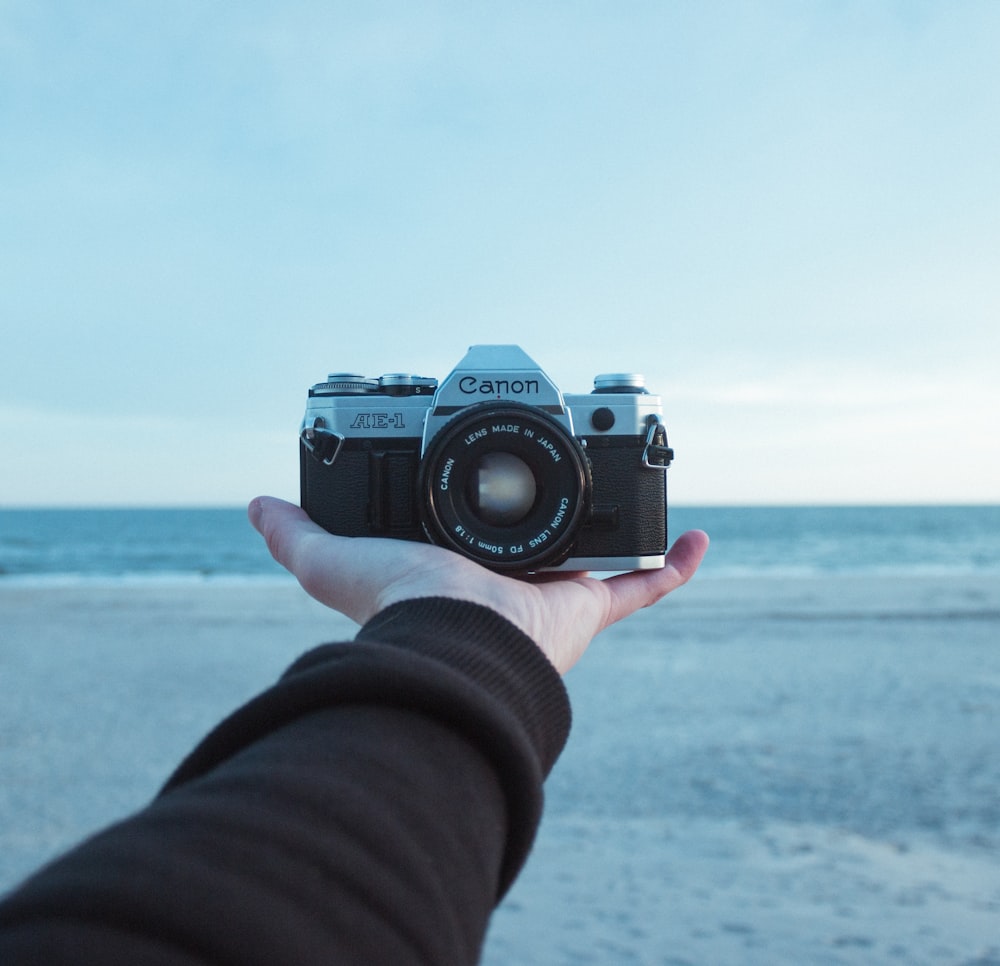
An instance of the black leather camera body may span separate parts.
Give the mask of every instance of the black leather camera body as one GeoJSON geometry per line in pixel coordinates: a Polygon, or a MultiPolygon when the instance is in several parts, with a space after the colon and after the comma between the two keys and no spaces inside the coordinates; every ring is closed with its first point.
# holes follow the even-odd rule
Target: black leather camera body
{"type": "Polygon", "coordinates": [[[674,457],[666,438],[660,398],[646,391],[641,375],[609,374],[597,376],[593,393],[564,396],[537,364],[516,345],[475,345],[443,381],[404,373],[369,377],[337,373],[310,389],[300,435],[301,504],[312,519],[332,533],[352,537],[375,536],[428,542],[452,549],[496,571],[575,570],[620,571],[662,567],[667,544],[666,468],[674,457]]]}

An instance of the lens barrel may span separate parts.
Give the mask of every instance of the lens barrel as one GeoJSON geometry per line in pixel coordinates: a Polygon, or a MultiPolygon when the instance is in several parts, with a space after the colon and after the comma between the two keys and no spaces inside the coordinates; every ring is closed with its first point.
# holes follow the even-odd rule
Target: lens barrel
{"type": "Polygon", "coordinates": [[[455,550],[496,570],[526,570],[557,564],[567,556],[577,528],[586,515],[590,494],[589,464],[581,446],[555,420],[533,407],[519,404],[487,402],[467,408],[442,428],[430,443],[422,460],[420,484],[424,528],[431,541],[455,550]]]}

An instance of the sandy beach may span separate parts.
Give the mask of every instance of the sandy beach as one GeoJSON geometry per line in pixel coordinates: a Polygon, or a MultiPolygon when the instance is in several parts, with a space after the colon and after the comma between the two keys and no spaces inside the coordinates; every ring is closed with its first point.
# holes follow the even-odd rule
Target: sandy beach
{"type": "MultiPolygon", "coordinates": [[[[483,961],[492,966],[514,963],[881,963],[1000,964],[1000,587],[994,577],[933,578],[698,579],[671,599],[606,632],[567,679],[575,712],[574,735],[549,781],[547,812],[532,860],[494,918],[483,961]]],[[[355,626],[310,600],[291,581],[218,581],[0,585],[0,889],[86,834],[144,804],[194,742],[226,712],[271,682],[296,655],[313,643],[352,636],[355,626]]]]}

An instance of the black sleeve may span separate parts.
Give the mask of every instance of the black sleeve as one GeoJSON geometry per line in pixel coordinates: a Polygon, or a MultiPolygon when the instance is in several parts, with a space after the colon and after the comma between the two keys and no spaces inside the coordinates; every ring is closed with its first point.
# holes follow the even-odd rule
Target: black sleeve
{"type": "Polygon", "coordinates": [[[448,599],[430,598],[393,605],[364,626],[354,643],[326,645],[303,656],[275,685],[219,725],[182,764],[156,799],[140,813],[94,837],[26,882],[0,905],[0,962],[7,964],[179,964],[474,963],[478,958],[490,913],[526,859],[541,813],[541,784],[569,735],[569,705],[559,676],[531,640],[488,608],[448,599]]]}

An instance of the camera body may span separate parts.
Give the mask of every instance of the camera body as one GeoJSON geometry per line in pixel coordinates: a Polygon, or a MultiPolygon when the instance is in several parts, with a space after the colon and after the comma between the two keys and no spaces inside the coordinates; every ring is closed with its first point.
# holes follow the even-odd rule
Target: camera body
{"type": "Polygon", "coordinates": [[[475,345],[443,381],[406,374],[389,374],[374,378],[336,373],[310,389],[300,435],[301,505],[313,520],[333,534],[417,540],[450,548],[496,571],[577,570],[620,571],[662,567],[667,544],[666,469],[673,457],[663,424],[660,398],[645,391],[642,376],[627,374],[598,375],[593,393],[564,396],[537,364],[516,345],[475,345]]]}

